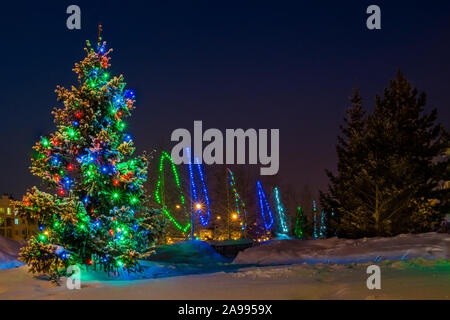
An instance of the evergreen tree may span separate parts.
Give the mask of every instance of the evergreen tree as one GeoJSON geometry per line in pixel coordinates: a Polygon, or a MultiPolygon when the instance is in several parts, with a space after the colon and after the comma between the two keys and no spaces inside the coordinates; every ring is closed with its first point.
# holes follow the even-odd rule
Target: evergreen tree
{"type": "Polygon", "coordinates": [[[161,235],[163,226],[160,212],[146,207],[147,198],[143,185],[147,178],[147,159],[145,155],[133,156],[135,150],[131,136],[126,133],[126,119],[134,108],[134,92],[127,89],[122,75],[112,77],[108,71],[111,49],[107,50],[100,36],[95,50],[87,40],[86,57],[73,68],[78,77],[78,86],[69,90],[59,86],[56,90],[58,101],[63,101],[63,107],[54,109],[53,113],[58,130],[36,143],[34,147],[36,152],[32,159],[31,172],[42,179],[50,192],[54,190],[55,194],[43,192],[34,187],[16,205],[20,215],[40,222],[41,233],[31,239],[21,253],[21,259],[29,264],[33,273],[45,273],[55,279],[59,277],[69,265],[87,265],[106,272],[128,271],[133,272],[141,270],[137,260],[150,251],[153,244],[161,235]]]}
{"type": "Polygon", "coordinates": [[[364,222],[369,218],[359,211],[360,202],[358,198],[353,195],[356,193],[353,179],[362,168],[367,153],[367,149],[364,142],[367,126],[366,113],[362,106],[362,99],[359,93],[359,90],[355,89],[352,97],[350,98],[351,106],[346,112],[346,116],[344,119],[345,126],[339,126],[343,136],[338,136],[338,143],[336,147],[338,157],[337,170],[339,175],[335,175],[330,171],[326,169],[326,173],[330,181],[328,193],[320,193],[321,203],[325,210],[329,212],[334,209],[336,214],[330,219],[329,223],[330,229],[341,233],[346,225],[346,230],[351,230],[353,236],[358,237],[363,236],[367,231],[364,222]]]}
{"type": "Polygon", "coordinates": [[[314,196],[309,185],[305,184],[302,189],[300,193],[300,202],[302,211],[305,216],[306,223],[303,229],[303,238],[312,238],[314,235],[314,223],[313,204],[313,200],[314,196]]]}
{"type": "Polygon", "coordinates": [[[287,211],[282,201],[279,189],[278,187],[274,187],[271,199],[274,204],[274,214],[275,224],[272,229],[276,234],[281,235],[288,235],[290,229],[287,211]]]}
{"type": "Polygon", "coordinates": [[[448,135],[440,124],[436,124],[437,114],[436,108],[428,114],[425,113],[426,98],[424,93],[419,94],[417,89],[413,88],[399,71],[396,77],[384,91],[383,97],[376,96],[374,113],[364,117],[360,96],[356,93],[352,100],[352,106],[347,113],[346,126],[341,128],[344,137],[338,137],[338,175],[327,172],[330,179],[329,192],[321,195],[321,199],[328,211],[335,210],[332,224],[339,236],[355,237],[368,236],[387,236],[407,232],[420,232],[432,230],[433,226],[440,221],[442,214],[448,206],[448,190],[439,189],[440,181],[448,179],[448,159],[443,157],[449,144],[448,135]]]}
{"type": "Polygon", "coordinates": [[[298,206],[297,211],[295,227],[294,229],[294,233],[297,238],[303,238],[305,237],[305,233],[306,223],[307,225],[306,217],[302,208],[303,207],[298,206]]]}
{"type": "Polygon", "coordinates": [[[322,239],[327,237],[327,219],[328,221],[327,217],[327,213],[323,210],[321,211],[320,220],[319,237],[322,238],[322,239]]]}

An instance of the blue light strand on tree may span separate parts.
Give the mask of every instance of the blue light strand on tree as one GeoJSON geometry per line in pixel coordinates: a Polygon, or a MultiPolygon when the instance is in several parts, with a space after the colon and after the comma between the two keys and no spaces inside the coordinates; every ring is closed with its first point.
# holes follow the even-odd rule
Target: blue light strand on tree
{"type": "Polygon", "coordinates": [[[315,200],[313,200],[313,212],[314,222],[314,226],[313,235],[314,239],[317,239],[318,237],[317,219],[317,209],[315,200]]]}
{"type": "Polygon", "coordinates": [[[258,179],[257,184],[257,190],[259,199],[261,215],[263,220],[264,226],[266,230],[270,230],[272,227],[274,221],[272,212],[271,210],[264,191],[262,187],[261,183],[258,179]],[[266,219],[266,212],[267,210],[268,219],[266,219]]]}
{"type": "Polygon", "coordinates": [[[325,216],[325,212],[323,209],[321,212],[320,230],[319,234],[321,239],[326,237],[326,231],[325,216]]]}
{"type": "MultiPolygon", "coordinates": [[[[201,182],[203,191],[203,193],[207,209],[207,212],[206,219],[203,219],[203,221],[201,221],[202,225],[205,226],[209,224],[210,218],[210,200],[209,200],[207,188],[203,173],[203,170],[198,158],[196,158],[195,161],[197,162],[197,166],[200,177],[201,182]]],[[[200,217],[202,218],[201,214],[200,217]]]]}
{"type": "Polygon", "coordinates": [[[275,199],[277,212],[279,217],[281,230],[283,234],[287,234],[289,231],[286,221],[286,214],[280,198],[279,191],[278,187],[275,187],[274,190],[275,199]]]}
{"type": "Polygon", "coordinates": [[[202,226],[208,226],[210,219],[210,203],[206,183],[204,178],[202,166],[198,158],[195,158],[194,160],[200,179],[201,188],[201,192],[198,192],[197,184],[195,180],[193,166],[191,160],[190,149],[186,148],[189,161],[188,164],[190,178],[191,188],[192,195],[191,212],[194,216],[198,216],[202,226]],[[206,206],[206,215],[202,214],[203,209],[202,202],[203,204],[202,197],[206,206]],[[194,209],[193,203],[196,203],[195,210],[194,209]]]}

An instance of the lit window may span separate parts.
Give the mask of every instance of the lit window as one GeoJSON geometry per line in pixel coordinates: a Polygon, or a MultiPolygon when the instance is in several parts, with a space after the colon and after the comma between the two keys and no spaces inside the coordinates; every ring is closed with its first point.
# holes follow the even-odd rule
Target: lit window
{"type": "Polygon", "coordinates": [[[15,224],[18,225],[19,223],[19,219],[16,218],[15,220],[15,224]]]}
{"type": "Polygon", "coordinates": [[[0,213],[4,213],[5,212],[4,208],[0,208],[0,213]]]}
{"type": "Polygon", "coordinates": [[[8,207],[7,210],[7,214],[10,215],[11,215],[11,208],[8,207]]]}

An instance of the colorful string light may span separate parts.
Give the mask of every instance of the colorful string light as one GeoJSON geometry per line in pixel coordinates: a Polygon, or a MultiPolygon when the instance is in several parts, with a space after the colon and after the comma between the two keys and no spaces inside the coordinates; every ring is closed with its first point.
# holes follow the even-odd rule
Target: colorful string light
{"type": "Polygon", "coordinates": [[[234,195],[234,200],[237,217],[241,220],[241,229],[244,230],[247,228],[247,214],[245,202],[242,200],[240,194],[238,193],[235,180],[234,175],[231,169],[227,168],[226,169],[226,170],[228,174],[228,182],[231,187],[232,191],[234,195]]]}

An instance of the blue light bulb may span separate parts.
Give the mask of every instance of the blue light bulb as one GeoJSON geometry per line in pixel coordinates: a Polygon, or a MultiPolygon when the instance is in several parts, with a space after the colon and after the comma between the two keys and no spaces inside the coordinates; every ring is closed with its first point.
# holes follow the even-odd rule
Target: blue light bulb
{"type": "Polygon", "coordinates": [[[125,93],[125,97],[130,98],[128,99],[133,99],[135,96],[135,94],[133,90],[126,90],[125,93]]]}

